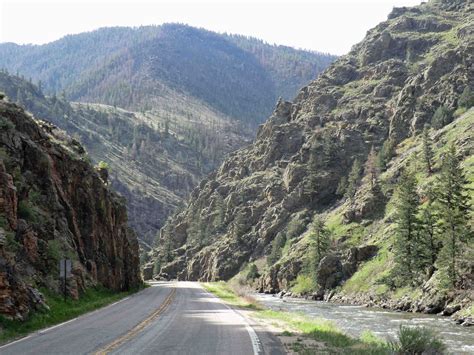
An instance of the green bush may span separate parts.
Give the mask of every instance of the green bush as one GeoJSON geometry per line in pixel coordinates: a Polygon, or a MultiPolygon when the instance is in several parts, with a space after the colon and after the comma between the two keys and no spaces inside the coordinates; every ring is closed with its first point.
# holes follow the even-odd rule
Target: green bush
{"type": "Polygon", "coordinates": [[[246,280],[248,281],[252,281],[259,277],[260,277],[260,275],[256,266],[253,262],[251,265],[250,263],[248,274],[247,272],[246,280]]]}
{"type": "Polygon", "coordinates": [[[447,348],[439,338],[437,334],[431,330],[423,327],[414,327],[400,326],[398,334],[398,341],[392,342],[390,344],[390,348],[397,354],[411,354],[415,355],[428,354],[443,354],[447,348]]]}
{"type": "Polygon", "coordinates": [[[109,164],[107,162],[101,161],[97,164],[97,168],[100,169],[109,169],[109,164]]]}
{"type": "Polygon", "coordinates": [[[47,244],[47,256],[48,260],[52,260],[55,264],[57,264],[61,258],[62,254],[61,249],[61,245],[59,241],[57,240],[49,240],[47,244]]]}
{"type": "Polygon", "coordinates": [[[267,262],[269,266],[270,266],[276,263],[282,256],[282,250],[285,245],[286,241],[286,234],[280,231],[272,242],[272,247],[270,255],[267,258],[267,262]]]}
{"type": "Polygon", "coordinates": [[[10,130],[14,128],[15,128],[15,126],[11,121],[6,118],[2,117],[0,117],[0,130],[10,130]]]}
{"type": "Polygon", "coordinates": [[[8,226],[8,222],[6,218],[4,216],[0,216],[0,227],[3,228],[8,226]]]}
{"type": "Polygon", "coordinates": [[[5,241],[6,239],[6,249],[11,252],[16,253],[21,249],[21,245],[16,239],[14,234],[10,232],[8,232],[7,231],[5,241]]]}
{"type": "Polygon", "coordinates": [[[444,106],[440,106],[435,112],[432,118],[431,123],[433,128],[438,129],[442,128],[443,127],[452,122],[453,117],[451,111],[449,110],[444,106]]]}
{"type": "Polygon", "coordinates": [[[316,282],[312,277],[308,275],[304,275],[300,274],[301,275],[298,275],[294,285],[292,288],[292,291],[298,294],[306,294],[311,292],[315,290],[316,288],[316,282]]]}
{"type": "Polygon", "coordinates": [[[473,106],[474,106],[474,93],[470,88],[469,86],[466,86],[463,92],[460,97],[458,102],[458,106],[461,107],[468,109],[473,106]]]}
{"type": "Polygon", "coordinates": [[[19,202],[18,207],[18,212],[17,210],[18,216],[22,219],[24,219],[30,221],[34,219],[35,217],[35,212],[28,202],[24,200],[19,202]]]}

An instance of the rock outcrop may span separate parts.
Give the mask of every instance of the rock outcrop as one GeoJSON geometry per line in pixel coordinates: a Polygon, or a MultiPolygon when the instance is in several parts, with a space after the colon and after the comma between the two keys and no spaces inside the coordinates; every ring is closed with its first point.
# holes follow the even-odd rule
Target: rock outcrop
{"type": "Polygon", "coordinates": [[[73,260],[72,276],[68,281],[68,294],[75,299],[88,287],[99,284],[116,291],[127,290],[140,284],[137,238],[127,225],[127,215],[123,200],[106,186],[92,167],[82,147],[74,140],[52,125],[34,119],[21,108],[4,100],[0,101],[0,314],[17,319],[25,319],[31,311],[41,307],[47,307],[38,289],[44,287],[54,291],[60,288],[58,262],[62,257],[73,260]]]}

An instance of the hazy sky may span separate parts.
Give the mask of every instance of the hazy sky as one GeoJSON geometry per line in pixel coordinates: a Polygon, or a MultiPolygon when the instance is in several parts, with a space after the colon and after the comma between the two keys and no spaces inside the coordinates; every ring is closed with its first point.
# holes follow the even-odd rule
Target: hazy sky
{"type": "Polygon", "coordinates": [[[386,18],[388,14],[394,6],[409,6],[419,4],[421,0],[233,0],[135,0],[81,0],[44,1],[40,0],[0,0],[0,42],[33,43],[38,44],[50,42],[65,35],[87,31],[107,26],[134,26],[175,22],[185,23],[215,31],[250,35],[274,43],[338,54],[346,53],[352,46],[363,38],[367,30],[386,18]]]}

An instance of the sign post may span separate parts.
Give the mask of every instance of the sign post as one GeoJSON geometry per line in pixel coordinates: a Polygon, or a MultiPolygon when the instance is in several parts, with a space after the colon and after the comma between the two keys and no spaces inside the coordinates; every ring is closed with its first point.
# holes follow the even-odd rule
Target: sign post
{"type": "Polygon", "coordinates": [[[61,259],[59,262],[60,279],[64,280],[63,281],[63,287],[64,299],[66,302],[67,292],[67,279],[71,277],[73,275],[71,274],[72,268],[72,261],[69,259],[61,259]]]}

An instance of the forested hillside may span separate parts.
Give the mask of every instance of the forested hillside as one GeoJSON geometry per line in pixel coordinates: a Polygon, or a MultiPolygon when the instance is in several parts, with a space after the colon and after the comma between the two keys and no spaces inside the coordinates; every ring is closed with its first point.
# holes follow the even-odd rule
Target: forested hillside
{"type": "Polygon", "coordinates": [[[395,8],[385,21],[369,31],[365,39],[300,91],[294,102],[280,101],[266,123],[261,127],[253,144],[234,153],[194,191],[186,208],[172,217],[162,230],[153,259],[159,277],[195,280],[227,280],[233,277],[253,285],[263,292],[287,292],[321,298],[382,305],[386,307],[434,313],[472,312],[473,262],[472,202],[473,166],[473,114],[471,108],[474,104],[474,10],[472,2],[457,0],[434,0],[412,8],[395,8]]]}
{"type": "Polygon", "coordinates": [[[106,28],[83,34],[67,36],[57,41],[41,46],[20,46],[13,44],[0,44],[0,66],[38,82],[47,94],[64,92],[70,100],[102,103],[136,111],[146,111],[165,102],[172,103],[176,96],[182,95],[192,97],[228,116],[253,126],[262,122],[269,113],[277,98],[281,96],[291,99],[302,86],[317,76],[336,57],[326,54],[295,50],[287,47],[269,45],[255,39],[235,36],[231,37],[179,24],[168,24],[160,26],[148,26],[136,28],[106,28]]]}
{"type": "Polygon", "coordinates": [[[105,105],[93,104],[70,103],[63,97],[54,96],[50,97],[45,96],[41,89],[21,78],[0,72],[0,89],[13,101],[26,108],[37,117],[48,121],[65,130],[85,146],[92,162],[96,164],[103,161],[108,167],[109,177],[113,187],[126,198],[130,216],[130,225],[137,231],[142,242],[150,243],[170,213],[183,204],[188,195],[203,176],[212,170],[225,154],[238,148],[249,141],[250,133],[228,118],[199,104],[188,99],[175,100],[177,108],[163,106],[145,113],[135,113],[105,105]]]}

